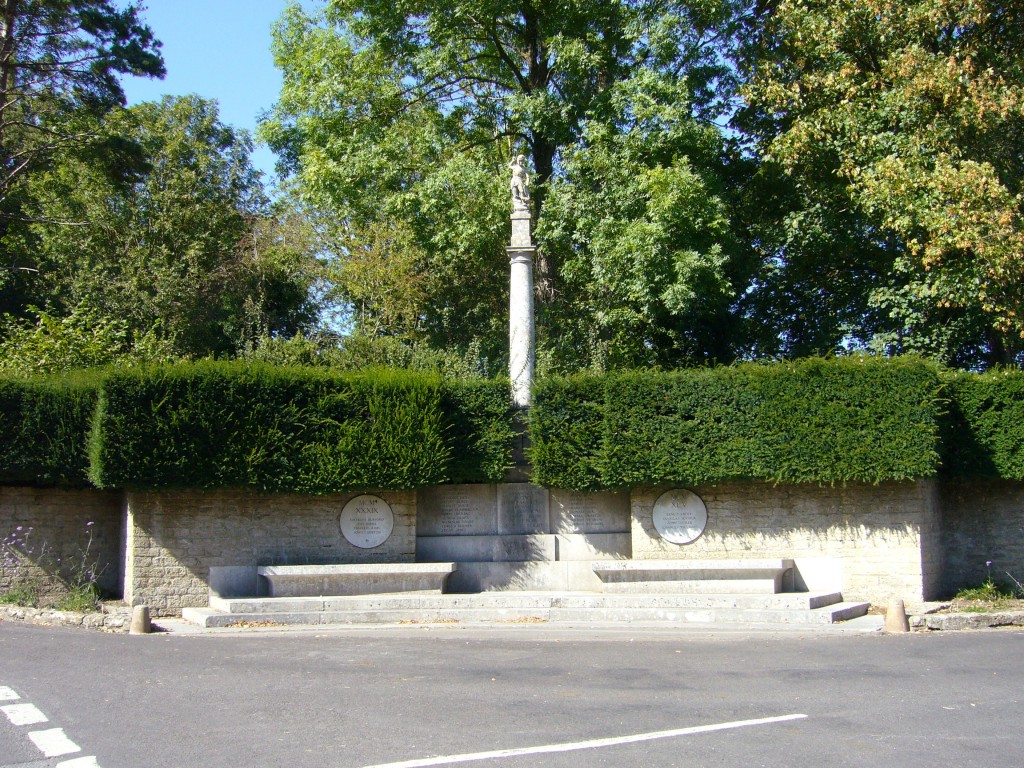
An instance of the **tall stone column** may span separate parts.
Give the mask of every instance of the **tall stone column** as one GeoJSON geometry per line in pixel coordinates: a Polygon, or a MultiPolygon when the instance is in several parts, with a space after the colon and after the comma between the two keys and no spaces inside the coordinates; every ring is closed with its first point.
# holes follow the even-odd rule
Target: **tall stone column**
{"type": "Polygon", "coordinates": [[[530,224],[530,212],[526,207],[517,205],[511,216],[512,230],[511,245],[507,249],[510,260],[510,284],[509,371],[513,401],[517,408],[527,408],[530,404],[530,388],[533,382],[535,361],[535,342],[533,261],[536,250],[531,241],[530,224]]]}

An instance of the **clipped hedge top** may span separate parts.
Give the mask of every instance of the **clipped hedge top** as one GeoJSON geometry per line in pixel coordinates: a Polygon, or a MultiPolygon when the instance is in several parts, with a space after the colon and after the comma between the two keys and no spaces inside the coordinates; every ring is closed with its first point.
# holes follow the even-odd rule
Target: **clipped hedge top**
{"type": "Polygon", "coordinates": [[[459,480],[496,481],[508,465],[511,437],[501,432],[509,409],[507,385],[496,383],[468,386],[444,381],[432,374],[379,370],[339,375],[326,369],[277,367],[255,364],[207,362],[119,372],[108,377],[102,388],[92,437],[90,478],[100,487],[147,489],[172,487],[205,488],[242,487],[271,491],[326,494],[355,489],[406,489],[443,483],[455,474],[459,480]],[[455,462],[456,449],[462,452],[461,462],[455,462]],[[501,401],[494,396],[500,386],[501,401]]]}
{"type": "Polygon", "coordinates": [[[1012,368],[976,374],[958,372],[947,374],[946,379],[949,408],[943,431],[943,473],[949,475],[1024,480],[1024,372],[1012,368]]]}
{"type": "Polygon", "coordinates": [[[102,378],[98,373],[84,373],[76,376],[32,379],[0,377],[0,485],[88,487],[88,456],[86,437],[90,429],[102,378]]]}
{"type": "MultiPolygon", "coordinates": [[[[512,416],[507,381],[448,380],[429,374],[382,370],[343,374],[322,368],[291,368],[238,362],[201,363],[90,373],[57,379],[0,379],[0,485],[129,487],[135,489],[240,487],[269,491],[327,494],[359,489],[405,489],[444,483],[501,483],[511,462],[512,416]]],[[[655,373],[643,372],[548,379],[537,383],[529,417],[535,482],[549,487],[594,490],[666,483],[692,485],[737,480],[761,480],[779,483],[883,482],[946,475],[1024,480],[1024,371],[1008,370],[980,374],[942,371],[921,359],[853,357],[655,373]]]]}
{"type": "Polygon", "coordinates": [[[752,364],[664,373],[644,372],[554,380],[537,387],[531,425],[535,477],[541,484],[587,490],[667,483],[693,485],[734,480],[763,480],[783,483],[905,480],[936,475],[939,465],[940,381],[936,367],[920,360],[854,357],[829,360],[814,359],[770,365],[752,364]]]}

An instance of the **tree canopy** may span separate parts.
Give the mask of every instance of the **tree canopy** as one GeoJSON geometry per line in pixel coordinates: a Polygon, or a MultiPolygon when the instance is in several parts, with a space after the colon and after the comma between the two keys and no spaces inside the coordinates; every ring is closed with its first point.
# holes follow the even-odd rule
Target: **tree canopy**
{"type": "Polygon", "coordinates": [[[746,278],[732,284],[729,221],[719,196],[723,143],[719,132],[705,130],[724,108],[729,69],[722,54],[736,15],[730,2],[679,2],[495,3],[488,0],[450,0],[399,4],[345,0],[328,3],[321,14],[310,14],[293,4],[277,27],[274,52],[285,79],[281,97],[262,129],[310,200],[333,211],[348,241],[338,254],[341,262],[364,249],[365,234],[397,221],[411,229],[409,248],[394,240],[394,263],[407,264],[398,281],[422,284],[421,329],[434,344],[479,342],[494,355],[503,355],[507,312],[507,164],[513,154],[527,154],[534,174],[533,204],[542,244],[537,266],[543,338],[572,342],[548,345],[548,358],[557,369],[600,361],[610,343],[613,358],[636,364],[680,361],[690,350],[678,337],[681,322],[708,323],[746,278]],[[599,269],[612,273],[620,288],[578,295],[593,274],[594,246],[619,248],[599,269]],[[714,222],[698,242],[685,242],[684,209],[668,211],[683,198],[714,222]],[[603,212],[623,222],[637,216],[650,219],[648,228],[605,226],[600,234],[591,230],[603,212]],[[623,335],[612,329],[618,299],[628,299],[631,328],[623,335]],[[690,300],[707,285],[714,291],[707,313],[690,300]],[[561,220],[589,204],[600,204],[586,222],[561,220]],[[655,277],[655,283],[637,290],[626,289],[655,277]]]}
{"type": "MultiPolygon", "coordinates": [[[[1022,349],[1024,298],[1021,288],[1024,247],[1021,200],[1024,87],[1024,6],[991,0],[830,1],[781,0],[756,21],[743,65],[748,76],[746,126],[752,133],[768,173],[780,171],[793,185],[775,232],[780,261],[769,296],[795,289],[829,297],[821,303],[849,306],[839,332],[885,353],[917,351],[960,365],[1011,362],[1022,349]]],[[[817,315],[827,322],[834,311],[817,315]]]]}
{"type": "Polygon", "coordinates": [[[220,122],[215,102],[176,97],[124,110],[120,74],[162,75],[159,47],[137,4],[104,0],[0,0],[0,349],[9,360],[86,361],[215,355],[341,363],[386,359],[477,373],[503,370],[507,357],[509,160],[523,153],[532,176],[540,373],[685,365],[866,351],[880,356],[915,352],[964,369],[1022,362],[1024,355],[1024,155],[1024,6],[995,0],[529,0],[329,0],[289,5],[274,30],[273,50],[284,84],[259,133],[278,154],[284,183],[272,202],[250,162],[251,138],[220,122]],[[318,313],[333,302],[341,323],[318,313]]]}
{"type": "Polygon", "coordinates": [[[132,3],[122,8],[112,0],[0,0],[0,205],[6,200],[17,182],[56,153],[71,148],[113,152],[123,149],[113,136],[98,134],[89,118],[101,117],[114,107],[124,106],[124,94],[117,75],[126,74],[161,77],[166,73],[153,32],[140,21],[140,5],[132,3]]]}
{"type": "MultiPolygon", "coordinates": [[[[168,354],[191,356],[234,353],[270,333],[293,334],[312,323],[316,310],[311,289],[317,278],[310,240],[289,219],[287,208],[270,204],[250,160],[251,138],[219,122],[217,104],[194,97],[168,98],[108,114],[105,128],[140,145],[148,167],[129,185],[115,182],[94,165],[75,156],[63,156],[29,178],[26,208],[30,220],[11,229],[7,240],[21,240],[22,260],[34,266],[7,308],[13,315],[26,315],[26,307],[36,306],[57,317],[101,312],[118,323],[129,347],[154,335],[168,354]]],[[[47,326],[27,312],[33,339],[47,326]]]]}

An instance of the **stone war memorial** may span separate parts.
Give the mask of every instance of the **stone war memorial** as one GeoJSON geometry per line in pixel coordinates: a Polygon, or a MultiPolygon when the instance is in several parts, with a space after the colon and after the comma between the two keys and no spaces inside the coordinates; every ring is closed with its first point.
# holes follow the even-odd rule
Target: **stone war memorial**
{"type": "Polygon", "coordinates": [[[207,627],[250,621],[302,624],[419,621],[612,621],[833,623],[899,599],[911,607],[981,581],[991,571],[1024,574],[1024,443],[1017,438],[1024,411],[1020,373],[950,374],[920,359],[847,358],[659,373],[649,371],[535,380],[534,292],[529,177],[520,155],[511,164],[509,380],[453,381],[403,372],[350,375],[225,363],[199,363],[114,372],[95,383],[0,382],[0,415],[7,439],[0,457],[0,533],[8,532],[0,593],[27,571],[43,581],[60,577],[59,567],[10,537],[26,535],[66,563],[79,555],[85,530],[102,589],[158,616],[181,616],[207,627]]]}

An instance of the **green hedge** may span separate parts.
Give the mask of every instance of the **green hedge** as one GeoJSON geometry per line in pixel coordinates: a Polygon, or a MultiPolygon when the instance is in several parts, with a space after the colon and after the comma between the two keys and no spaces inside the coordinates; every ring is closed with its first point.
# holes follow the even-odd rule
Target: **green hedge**
{"type": "Polygon", "coordinates": [[[1024,480],[1024,373],[1019,370],[998,370],[980,374],[950,373],[945,376],[950,406],[944,430],[943,451],[943,475],[1024,480]]]}
{"type": "Polygon", "coordinates": [[[561,380],[540,386],[531,418],[534,471],[543,484],[585,490],[669,483],[692,485],[746,479],[787,483],[903,480],[932,476],[938,471],[940,384],[937,368],[920,360],[854,357],[768,365],[748,364],[725,368],[687,370],[671,373],[641,372],[581,380],[561,380]]]}
{"type": "Polygon", "coordinates": [[[137,489],[242,487],[270,491],[324,494],[364,488],[405,489],[442,483],[450,478],[453,452],[460,441],[471,445],[471,458],[463,458],[458,467],[460,476],[494,480],[501,461],[492,428],[488,438],[470,439],[467,434],[494,421],[494,415],[478,402],[486,396],[459,398],[469,389],[445,384],[437,376],[394,371],[336,374],[324,369],[288,368],[251,364],[209,362],[115,373],[106,380],[101,394],[92,443],[91,479],[99,486],[137,489]]]}
{"type": "MultiPolygon", "coordinates": [[[[364,488],[399,489],[446,483],[501,483],[511,462],[512,420],[507,381],[447,380],[428,374],[388,371],[341,373],[328,369],[208,362],[91,374],[62,379],[0,379],[0,484],[49,486],[98,486],[140,489],[244,487],[272,491],[324,494],[364,488]]],[[[943,475],[1024,479],[1024,373],[1018,370],[984,373],[944,373],[922,360],[856,357],[658,373],[640,372],[543,380],[535,386],[529,417],[534,482],[550,487],[596,490],[665,483],[692,485],[739,480],[791,483],[881,482],[943,475]]]]}
{"type": "Polygon", "coordinates": [[[543,486],[584,490],[596,490],[603,487],[601,467],[605,410],[605,377],[580,375],[575,377],[545,379],[535,384],[532,393],[533,404],[529,412],[530,458],[533,469],[533,481],[543,486]]]}
{"type": "Polygon", "coordinates": [[[98,376],[80,376],[75,378],[49,379],[0,378],[0,483],[8,485],[88,487],[88,437],[97,399],[99,380],[98,376]]]}
{"type": "Polygon", "coordinates": [[[503,481],[512,463],[513,430],[512,425],[512,406],[508,380],[444,380],[442,404],[448,426],[445,433],[450,455],[447,483],[495,483],[503,481]]]}

